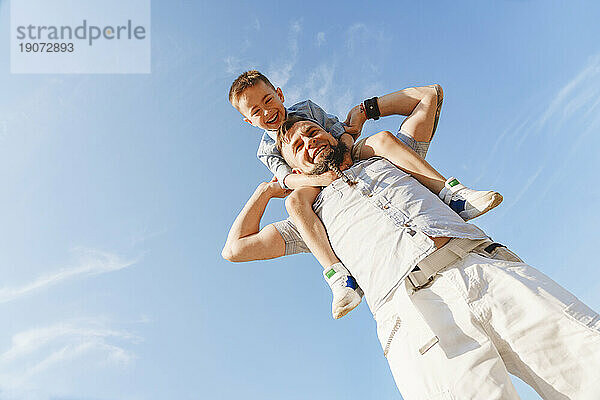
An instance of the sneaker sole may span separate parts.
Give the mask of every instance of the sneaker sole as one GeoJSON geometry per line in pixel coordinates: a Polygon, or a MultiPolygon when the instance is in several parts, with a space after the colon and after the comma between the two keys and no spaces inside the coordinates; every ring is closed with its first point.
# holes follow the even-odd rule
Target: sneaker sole
{"type": "Polygon", "coordinates": [[[354,299],[342,309],[340,313],[336,315],[332,314],[333,318],[335,319],[339,319],[345,316],[346,315],[360,304],[362,299],[359,297],[358,299],[354,299]]]}
{"type": "Polygon", "coordinates": [[[491,210],[501,204],[503,200],[503,196],[499,193],[495,192],[493,196],[492,202],[490,203],[488,207],[487,207],[483,210],[482,214],[487,212],[491,210]]]}
{"type": "Polygon", "coordinates": [[[477,214],[467,219],[464,221],[468,221],[476,218],[488,212],[496,207],[501,204],[503,200],[503,196],[499,193],[495,192],[492,192],[490,201],[489,201],[483,209],[479,210],[477,214]]]}
{"type": "Polygon", "coordinates": [[[357,303],[357,304],[351,307],[347,308],[344,309],[341,313],[336,316],[333,316],[334,319],[339,319],[343,317],[349,313],[351,311],[357,307],[360,303],[357,303]]]}

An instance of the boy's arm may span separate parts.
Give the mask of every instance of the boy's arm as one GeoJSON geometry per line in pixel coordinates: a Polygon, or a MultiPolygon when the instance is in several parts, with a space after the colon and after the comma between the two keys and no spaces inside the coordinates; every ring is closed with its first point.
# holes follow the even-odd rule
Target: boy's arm
{"type": "Polygon", "coordinates": [[[292,173],[292,170],[283,157],[277,149],[275,141],[266,133],[264,133],[258,148],[257,155],[258,159],[270,170],[284,189],[289,189],[290,187],[286,186],[286,177],[292,173]]]}
{"type": "Polygon", "coordinates": [[[329,171],[320,175],[313,175],[299,174],[293,173],[286,176],[284,184],[286,188],[292,189],[296,189],[302,187],[322,187],[327,186],[334,180],[338,177],[331,171],[329,171]]]}
{"type": "Polygon", "coordinates": [[[261,183],[257,188],[235,220],[229,232],[222,254],[224,259],[234,262],[238,262],[276,258],[284,255],[286,245],[284,239],[272,224],[260,229],[260,221],[267,205],[271,198],[277,197],[281,198],[287,196],[289,191],[281,188],[276,181],[261,183]]]}
{"type": "MultiPolygon", "coordinates": [[[[428,142],[432,139],[439,117],[443,100],[443,92],[441,86],[436,84],[429,86],[409,88],[385,95],[377,99],[377,103],[382,117],[392,115],[401,115],[410,116],[402,124],[402,130],[406,132],[418,142],[428,142]],[[434,118],[420,118],[424,115],[434,115],[434,118]]],[[[351,131],[361,131],[363,126],[366,121],[366,115],[363,109],[362,105],[357,105],[350,111],[346,120],[347,129],[351,131]]]]}
{"type": "Polygon", "coordinates": [[[350,150],[351,150],[355,142],[355,139],[353,135],[348,133],[345,133],[338,139],[345,144],[349,151],[350,150]]]}

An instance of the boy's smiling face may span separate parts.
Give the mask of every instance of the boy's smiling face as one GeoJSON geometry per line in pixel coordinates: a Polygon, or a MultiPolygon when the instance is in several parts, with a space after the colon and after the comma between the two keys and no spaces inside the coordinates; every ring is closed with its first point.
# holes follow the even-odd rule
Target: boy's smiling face
{"type": "Polygon", "coordinates": [[[282,124],[286,117],[286,111],[283,104],[284,98],[283,94],[280,88],[274,90],[262,81],[244,90],[239,96],[235,105],[245,118],[244,120],[254,126],[267,130],[277,130],[282,124]]]}

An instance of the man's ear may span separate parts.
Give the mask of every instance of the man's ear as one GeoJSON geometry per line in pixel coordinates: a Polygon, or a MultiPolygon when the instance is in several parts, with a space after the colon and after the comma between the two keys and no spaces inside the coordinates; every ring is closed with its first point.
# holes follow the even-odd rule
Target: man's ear
{"type": "Polygon", "coordinates": [[[247,118],[243,118],[243,120],[253,126],[254,126],[254,125],[251,120],[247,118]]]}
{"type": "Polygon", "coordinates": [[[284,102],[284,96],[282,92],[281,88],[278,87],[276,90],[276,93],[282,103],[284,102]]]}

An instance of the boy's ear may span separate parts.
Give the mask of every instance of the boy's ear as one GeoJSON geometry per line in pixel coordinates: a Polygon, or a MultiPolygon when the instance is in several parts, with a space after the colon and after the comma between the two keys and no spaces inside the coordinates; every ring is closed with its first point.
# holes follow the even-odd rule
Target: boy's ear
{"type": "Polygon", "coordinates": [[[276,94],[277,94],[279,98],[282,103],[284,102],[284,96],[282,92],[281,88],[278,87],[276,90],[276,94]]]}
{"type": "Polygon", "coordinates": [[[292,171],[292,173],[297,174],[302,174],[302,171],[301,170],[297,168],[293,168],[292,171]]]}

